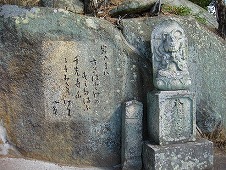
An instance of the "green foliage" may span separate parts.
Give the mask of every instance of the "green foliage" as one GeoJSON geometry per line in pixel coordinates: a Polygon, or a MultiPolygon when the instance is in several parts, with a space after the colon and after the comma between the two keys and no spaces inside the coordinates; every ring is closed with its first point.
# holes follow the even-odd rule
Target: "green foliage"
{"type": "Polygon", "coordinates": [[[200,18],[200,13],[198,14],[192,14],[192,10],[188,7],[182,6],[176,7],[178,6],[173,6],[164,4],[162,7],[162,12],[165,14],[171,14],[183,16],[190,16],[188,15],[195,17],[195,18],[199,23],[206,24],[206,22],[207,22],[205,18],[201,17],[200,18]]]}
{"type": "Polygon", "coordinates": [[[204,8],[205,8],[210,4],[211,0],[188,0],[190,1],[204,8]]]}
{"type": "Polygon", "coordinates": [[[188,7],[182,6],[176,7],[178,6],[173,6],[164,4],[162,7],[162,11],[163,13],[167,13],[183,16],[187,16],[191,14],[191,9],[188,7]]]}
{"type": "Polygon", "coordinates": [[[200,23],[205,24],[207,23],[207,20],[205,18],[201,17],[197,14],[194,15],[194,16],[196,20],[200,23]]]}

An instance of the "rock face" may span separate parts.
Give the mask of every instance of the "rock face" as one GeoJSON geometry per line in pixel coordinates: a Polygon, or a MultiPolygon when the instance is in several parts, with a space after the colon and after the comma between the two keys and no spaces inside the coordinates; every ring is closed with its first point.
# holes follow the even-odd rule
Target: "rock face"
{"type": "MultiPolygon", "coordinates": [[[[224,40],[202,26],[197,23],[193,18],[183,17],[161,17],[130,19],[126,19],[122,21],[123,29],[123,34],[128,42],[136,48],[142,53],[144,57],[151,59],[151,53],[150,41],[151,33],[156,25],[161,22],[168,19],[172,18],[179,22],[184,30],[188,40],[188,68],[191,78],[192,83],[191,88],[191,92],[196,93],[197,110],[202,110],[203,106],[203,103],[205,103],[206,108],[211,108],[213,109],[217,119],[218,119],[220,114],[222,116],[222,120],[226,120],[226,115],[225,113],[226,107],[224,104],[226,101],[225,89],[226,69],[224,65],[225,61],[226,48],[224,40]]],[[[199,121],[199,115],[197,115],[197,121],[199,121]]],[[[213,111],[206,111],[207,114],[213,111]]],[[[224,128],[226,125],[224,122],[224,128]]]]}
{"type": "Polygon", "coordinates": [[[164,4],[168,4],[174,6],[182,6],[189,7],[191,9],[192,13],[200,17],[205,18],[207,22],[205,23],[207,24],[212,27],[213,27],[217,28],[218,24],[215,17],[206,10],[199,6],[188,0],[162,0],[163,5],[164,4]]]}
{"type": "Polygon", "coordinates": [[[101,166],[108,167],[120,164],[121,147],[121,105],[124,101],[141,98],[140,87],[142,87],[139,66],[142,60],[136,52],[130,48],[119,31],[106,21],[73,14],[63,10],[39,8],[21,9],[15,6],[1,6],[0,11],[0,33],[1,37],[0,48],[0,115],[5,125],[9,139],[17,148],[22,155],[38,159],[79,166],[101,166]]]}
{"type": "Polygon", "coordinates": [[[208,134],[216,132],[217,130],[221,130],[222,128],[223,123],[222,116],[218,113],[216,113],[214,109],[209,105],[205,103],[206,102],[201,100],[199,104],[199,110],[197,110],[197,126],[201,129],[203,133],[207,133],[208,134]]]}
{"type": "Polygon", "coordinates": [[[142,12],[151,8],[151,6],[157,1],[155,0],[128,0],[126,1],[125,1],[119,5],[115,8],[110,11],[109,14],[112,16],[124,15],[126,14],[137,13],[142,12]]]}
{"type": "Polygon", "coordinates": [[[71,11],[72,12],[81,14],[84,13],[84,7],[83,2],[82,2],[79,0],[56,0],[58,1],[52,0],[42,0],[43,5],[47,7],[58,8],[60,8],[71,11]]]}
{"type": "Polygon", "coordinates": [[[16,1],[12,0],[2,0],[4,1],[0,1],[0,4],[9,4],[13,5],[28,6],[38,6],[40,4],[41,0],[14,0],[16,1]]]}

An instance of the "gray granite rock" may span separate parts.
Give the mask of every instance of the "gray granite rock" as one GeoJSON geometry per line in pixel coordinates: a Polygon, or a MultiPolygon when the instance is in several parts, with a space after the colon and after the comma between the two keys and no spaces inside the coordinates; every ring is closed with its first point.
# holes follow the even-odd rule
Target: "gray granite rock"
{"type": "Polygon", "coordinates": [[[191,9],[192,13],[193,14],[199,17],[203,18],[207,21],[206,24],[212,27],[218,28],[216,27],[218,27],[218,23],[217,22],[216,17],[215,17],[209,13],[206,9],[204,9],[196,4],[195,4],[192,2],[188,0],[162,0],[163,5],[164,4],[168,4],[174,6],[183,6],[187,7],[191,9]]]}
{"type": "Polygon", "coordinates": [[[82,14],[84,13],[84,5],[82,1],[80,0],[42,0],[42,2],[45,7],[58,8],[64,9],[75,13],[82,14]]]}
{"type": "Polygon", "coordinates": [[[142,12],[146,10],[151,9],[151,6],[157,1],[155,0],[128,0],[126,1],[125,1],[119,5],[115,8],[110,11],[109,13],[111,16],[115,16],[129,14],[142,12]]]}
{"type": "Polygon", "coordinates": [[[152,145],[148,142],[144,144],[143,151],[143,159],[144,169],[147,170],[163,170],[161,169],[168,170],[203,170],[212,169],[213,167],[213,146],[212,142],[205,140],[202,140],[194,142],[189,142],[185,144],[177,144],[164,146],[152,145]]]}
{"type": "MultiPolygon", "coordinates": [[[[220,115],[224,123],[223,123],[226,128],[226,113],[225,115],[226,105],[223,103],[226,103],[225,85],[226,75],[226,68],[224,65],[225,61],[226,48],[225,41],[213,32],[212,32],[202,25],[201,25],[195,20],[191,17],[168,17],[164,16],[164,17],[158,16],[160,17],[126,19],[122,20],[123,30],[123,34],[128,42],[140,51],[141,54],[150,60],[152,55],[150,43],[151,34],[155,26],[167,19],[174,19],[183,27],[188,40],[188,68],[191,78],[192,84],[190,90],[196,94],[197,110],[203,109],[202,103],[205,103],[207,109],[211,107],[215,114],[216,113],[220,115]]],[[[151,86],[149,90],[152,90],[151,86]]]]}
{"type": "Polygon", "coordinates": [[[218,113],[206,103],[203,101],[202,100],[199,104],[199,110],[197,110],[197,125],[203,133],[214,133],[218,130],[222,130],[223,120],[222,121],[222,116],[218,113]]]}
{"type": "Polygon", "coordinates": [[[22,6],[27,6],[31,7],[32,6],[39,6],[41,1],[42,0],[1,0],[0,3],[0,5],[5,4],[15,5],[22,6]]]}
{"type": "Polygon", "coordinates": [[[142,126],[143,110],[143,105],[142,103],[135,100],[133,100],[125,103],[124,110],[122,113],[122,156],[121,154],[122,160],[122,169],[125,170],[141,170],[142,166],[142,159],[141,157],[143,140],[142,131],[143,124],[142,126]]]}
{"type": "Polygon", "coordinates": [[[112,167],[121,163],[121,112],[124,101],[136,99],[141,100],[141,90],[139,65],[143,65],[141,58],[132,47],[128,45],[120,32],[111,24],[104,20],[79,15],[60,9],[42,8],[22,9],[15,6],[1,6],[0,11],[0,81],[0,116],[4,123],[8,133],[9,140],[15,144],[21,154],[27,157],[76,166],[112,167]]]}
{"type": "Polygon", "coordinates": [[[195,100],[195,96],[187,91],[162,91],[158,92],[154,91],[149,93],[147,97],[148,103],[148,124],[149,140],[153,141],[157,144],[163,145],[175,143],[181,143],[190,141],[194,141],[196,136],[196,128],[195,113],[196,109],[195,100]]]}

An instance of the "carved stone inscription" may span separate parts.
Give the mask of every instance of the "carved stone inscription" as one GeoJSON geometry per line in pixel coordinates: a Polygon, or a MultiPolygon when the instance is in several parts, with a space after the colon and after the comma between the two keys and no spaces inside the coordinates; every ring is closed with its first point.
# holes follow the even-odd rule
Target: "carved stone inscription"
{"type": "Polygon", "coordinates": [[[156,27],[152,34],[152,40],[151,38],[153,55],[152,59],[153,63],[154,79],[154,83],[155,87],[161,90],[178,90],[187,89],[191,85],[191,81],[188,70],[187,63],[187,41],[183,30],[179,24],[172,20],[168,20],[163,22],[163,23],[156,27]]]}
{"type": "Polygon", "coordinates": [[[47,58],[43,64],[44,65],[45,87],[44,91],[46,99],[46,104],[45,102],[47,116],[53,120],[67,120],[73,117],[79,119],[89,119],[89,114],[95,112],[91,115],[96,117],[103,116],[98,110],[110,110],[109,100],[112,96],[111,89],[113,90],[110,76],[111,72],[110,65],[111,63],[109,58],[112,54],[112,49],[108,47],[104,42],[96,46],[95,52],[89,49],[88,45],[80,44],[71,41],[67,42],[59,41],[50,42],[52,41],[43,43],[44,48],[48,48],[50,49],[45,49],[47,58]],[[83,112],[87,112],[86,116],[84,116],[83,112]],[[109,106],[109,109],[105,108],[109,106]]]}
{"type": "Polygon", "coordinates": [[[170,99],[170,98],[165,101],[163,105],[161,106],[163,110],[162,111],[163,114],[161,115],[162,119],[162,124],[165,126],[162,126],[161,133],[165,134],[165,139],[169,141],[180,141],[194,137],[193,136],[193,116],[192,112],[193,108],[193,104],[191,100],[188,98],[174,98],[170,99]]]}
{"type": "Polygon", "coordinates": [[[186,91],[181,90],[179,91],[155,91],[148,93],[148,117],[149,135],[150,139],[155,141],[157,144],[164,145],[169,144],[186,142],[195,140],[196,130],[195,123],[196,125],[195,112],[195,98],[193,94],[186,91]]]}

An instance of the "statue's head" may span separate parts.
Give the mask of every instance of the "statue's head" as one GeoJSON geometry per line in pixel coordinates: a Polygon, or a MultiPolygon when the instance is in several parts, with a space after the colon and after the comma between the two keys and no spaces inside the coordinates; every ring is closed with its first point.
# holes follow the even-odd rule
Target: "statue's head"
{"type": "Polygon", "coordinates": [[[162,37],[164,50],[167,52],[175,52],[179,51],[182,46],[183,46],[184,40],[184,36],[183,31],[182,31],[178,29],[174,29],[163,33],[162,37]]]}

